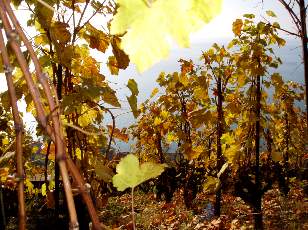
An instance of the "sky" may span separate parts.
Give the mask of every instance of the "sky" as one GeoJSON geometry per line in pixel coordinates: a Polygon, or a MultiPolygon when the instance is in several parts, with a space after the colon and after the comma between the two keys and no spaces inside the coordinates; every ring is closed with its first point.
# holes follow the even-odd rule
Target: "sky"
{"type": "MultiPolygon", "coordinates": [[[[252,13],[256,15],[256,20],[260,20],[264,17],[266,17],[266,11],[270,10],[274,11],[277,16],[277,20],[283,28],[294,31],[295,29],[293,25],[287,12],[278,0],[264,0],[263,5],[261,0],[224,0],[223,5],[222,12],[213,20],[201,30],[194,34],[191,39],[192,43],[203,41],[206,39],[228,38],[233,36],[232,29],[232,23],[235,19],[240,18],[243,14],[252,13]]],[[[289,36],[283,35],[287,38],[289,36]]]]}
{"type": "MultiPolygon", "coordinates": [[[[222,9],[221,13],[202,29],[200,31],[196,32],[191,35],[191,45],[201,43],[205,41],[217,41],[217,39],[223,39],[232,37],[232,22],[237,18],[246,13],[253,13],[257,16],[257,20],[262,18],[265,14],[265,10],[272,10],[276,13],[277,17],[277,21],[286,29],[294,31],[294,27],[290,21],[290,18],[286,11],[278,1],[279,0],[264,0],[263,5],[260,0],[224,0],[222,9]]],[[[0,92],[6,89],[6,84],[3,84],[4,80],[2,75],[0,75],[0,92]]],[[[17,13],[18,16],[22,17],[25,11],[22,11],[17,13]]],[[[284,37],[288,39],[293,39],[293,37],[288,36],[284,34],[284,37]]]]}
{"type": "MultiPolygon", "coordinates": [[[[129,92],[127,89],[123,89],[129,78],[135,78],[139,86],[139,90],[142,98],[146,98],[151,94],[151,90],[156,86],[155,79],[162,70],[176,71],[173,69],[178,65],[177,61],[180,57],[193,58],[191,59],[198,57],[199,53],[207,47],[203,47],[205,43],[209,44],[213,42],[223,42],[232,37],[232,22],[236,19],[247,13],[252,13],[256,15],[256,20],[259,20],[266,16],[266,10],[271,10],[275,12],[277,16],[275,20],[279,22],[282,27],[287,30],[296,31],[287,12],[279,2],[278,0],[264,0],[263,5],[261,0],[224,0],[223,3],[222,12],[211,21],[211,22],[198,32],[191,34],[191,49],[181,49],[174,47],[171,52],[168,60],[163,60],[158,64],[149,70],[141,74],[137,72],[133,64],[126,70],[120,72],[119,76],[108,76],[109,72],[106,68],[106,66],[102,67],[102,71],[111,83],[111,87],[116,90],[121,89],[121,95],[117,95],[121,101],[126,100],[126,96],[129,96],[129,92]]],[[[0,75],[0,92],[6,90],[6,84],[4,75],[0,75]]],[[[103,64],[106,63],[106,56],[96,52],[93,52],[93,56],[98,58],[103,64]]],[[[35,123],[34,118],[29,114],[25,114],[25,120],[29,123],[35,123]]],[[[19,18],[24,18],[25,11],[21,11],[16,13],[19,18]]],[[[20,110],[25,111],[25,102],[19,102],[20,110]]],[[[281,34],[285,39],[290,40],[294,39],[294,37],[285,34],[281,34]]],[[[126,113],[130,110],[125,105],[119,113],[126,113]]],[[[126,119],[122,119],[119,126],[127,126],[123,123],[126,119]]],[[[98,25],[101,21],[97,21],[92,23],[98,25]]],[[[25,19],[20,22],[25,23],[25,19]]],[[[31,30],[26,31],[31,34],[31,30]]]]}

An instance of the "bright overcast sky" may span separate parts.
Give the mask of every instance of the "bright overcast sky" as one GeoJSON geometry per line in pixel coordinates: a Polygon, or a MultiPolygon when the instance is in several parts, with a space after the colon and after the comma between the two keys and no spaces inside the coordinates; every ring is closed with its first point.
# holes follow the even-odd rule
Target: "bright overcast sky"
{"type": "Polygon", "coordinates": [[[287,12],[278,0],[264,0],[263,5],[261,0],[224,0],[223,7],[221,14],[215,18],[212,22],[207,25],[201,30],[192,36],[192,42],[197,42],[204,41],[205,39],[228,38],[233,36],[232,29],[232,23],[235,19],[240,18],[243,14],[252,13],[256,15],[256,19],[261,19],[266,16],[266,11],[271,10],[275,12],[277,16],[277,20],[283,28],[294,31],[295,29],[293,25],[287,12]]]}

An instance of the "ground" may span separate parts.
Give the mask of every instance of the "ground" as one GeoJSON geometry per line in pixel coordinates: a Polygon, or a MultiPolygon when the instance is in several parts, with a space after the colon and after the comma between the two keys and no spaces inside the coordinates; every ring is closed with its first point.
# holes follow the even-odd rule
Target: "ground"
{"type": "MultiPolygon", "coordinates": [[[[222,230],[226,229],[240,230],[253,229],[253,212],[251,208],[243,202],[241,198],[235,197],[229,194],[223,194],[222,209],[222,214],[220,218],[213,217],[213,209],[214,195],[200,193],[195,200],[191,210],[186,209],[183,200],[183,194],[182,190],[177,190],[173,198],[171,203],[156,200],[153,192],[145,193],[138,189],[134,194],[137,230],[201,230],[205,229],[214,230],[222,230]]],[[[270,190],[264,195],[263,202],[263,217],[265,230],[308,230],[308,199],[304,197],[303,191],[298,184],[294,184],[288,195],[284,197],[277,188],[270,190]]],[[[99,209],[99,215],[102,222],[114,230],[132,230],[131,211],[131,196],[129,192],[118,196],[113,197],[109,197],[108,202],[99,209]]],[[[64,209],[59,220],[55,221],[52,210],[48,209],[44,209],[46,202],[42,197],[36,197],[27,203],[27,229],[34,230],[41,229],[48,230],[58,229],[56,230],[68,229],[67,225],[68,221],[65,215],[66,211],[64,209]]],[[[17,219],[11,217],[6,230],[17,229],[17,219]]]]}
{"type": "MultiPolygon", "coordinates": [[[[171,203],[167,204],[163,201],[157,202],[153,193],[144,193],[138,190],[135,194],[135,206],[137,229],[148,229],[152,230],[159,229],[173,230],[196,229],[253,229],[253,214],[252,209],[239,198],[227,194],[223,195],[222,210],[222,214],[220,218],[213,218],[212,204],[214,200],[214,195],[199,194],[194,203],[192,210],[187,210],[183,202],[181,189],[176,193],[171,203]]],[[[275,230],[290,229],[308,230],[308,199],[304,198],[302,190],[298,187],[293,187],[287,197],[282,196],[277,188],[270,190],[265,194],[263,201],[263,214],[265,229],[275,230]]],[[[118,197],[110,197],[106,208],[100,212],[100,219],[107,225],[114,229],[132,229],[131,218],[131,197],[128,193],[118,197]]]]}

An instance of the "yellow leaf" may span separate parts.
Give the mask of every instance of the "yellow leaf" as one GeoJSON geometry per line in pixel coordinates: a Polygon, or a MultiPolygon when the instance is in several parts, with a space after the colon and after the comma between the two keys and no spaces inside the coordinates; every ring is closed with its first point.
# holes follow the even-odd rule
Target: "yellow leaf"
{"type": "Polygon", "coordinates": [[[162,120],[158,117],[155,117],[154,121],[154,125],[157,126],[161,124],[162,124],[162,120]]]}
{"type": "Polygon", "coordinates": [[[75,153],[78,160],[81,160],[81,152],[80,148],[76,148],[75,153]]]}
{"type": "Polygon", "coordinates": [[[41,187],[41,192],[42,196],[46,196],[47,192],[46,194],[46,183],[44,183],[41,187]]]}
{"type": "Polygon", "coordinates": [[[177,141],[178,139],[176,135],[170,132],[167,134],[167,142],[169,143],[177,141]]]}
{"type": "Polygon", "coordinates": [[[36,153],[39,149],[39,147],[38,146],[34,146],[32,149],[32,153],[36,153]]]}
{"type": "Polygon", "coordinates": [[[89,109],[88,107],[84,106],[82,108],[82,114],[79,116],[78,121],[78,122],[81,127],[85,127],[92,123],[96,117],[98,112],[99,111],[97,111],[93,109],[89,109]]]}
{"type": "Polygon", "coordinates": [[[116,58],[113,56],[109,56],[108,59],[107,65],[109,69],[111,74],[114,75],[118,75],[119,71],[118,64],[116,58]]]}
{"type": "Polygon", "coordinates": [[[203,185],[203,191],[207,193],[212,193],[216,192],[220,185],[220,180],[218,178],[210,176],[207,176],[205,180],[205,183],[203,185]]]}
{"type": "Polygon", "coordinates": [[[128,56],[120,47],[121,43],[121,39],[119,37],[115,36],[113,36],[113,39],[111,41],[112,51],[117,61],[118,67],[118,68],[122,69],[126,69],[128,66],[130,61],[128,56]]]}
{"type": "Polygon", "coordinates": [[[34,186],[31,181],[27,178],[25,181],[25,185],[29,193],[32,194],[35,192],[34,186]]]}
{"type": "Polygon", "coordinates": [[[158,176],[163,172],[166,165],[164,164],[158,164],[150,162],[143,163],[142,165],[139,165],[139,161],[137,157],[135,155],[129,154],[120,161],[120,162],[116,167],[117,174],[112,178],[113,185],[117,188],[118,191],[123,191],[127,188],[133,188],[147,180],[158,176]]]}
{"type": "Polygon", "coordinates": [[[275,151],[274,150],[271,154],[273,161],[278,162],[283,160],[283,158],[282,153],[275,151]]]}
{"type": "Polygon", "coordinates": [[[236,163],[235,162],[238,158],[240,154],[240,150],[241,146],[238,144],[232,144],[228,149],[227,147],[223,153],[224,156],[230,164],[236,163]]]}
{"type": "Polygon", "coordinates": [[[137,82],[133,79],[129,79],[128,82],[127,86],[130,90],[132,94],[138,96],[139,92],[137,82]]]}
{"type": "Polygon", "coordinates": [[[203,151],[204,151],[204,147],[199,145],[199,146],[194,147],[189,151],[187,151],[189,152],[185,154],[188,159],[188,160],[192,160],[198,158],[203,151]]]}
{"type": "Polygon", "coordinates": [[[183,74],[185,75],[180,75],[179,80],[181,84],[183,84],[184,87],[188,86],[190,82],[187,76],[188,75],[183,74]]]}
{"type": "Polygon", "coordinates": [[[117,107],[121,107],[121,104],[120,104],[116,95],[116,92],[109,87],[104,87],[104,92],[102,96],[103,101],[113,106],[117,107]]]}
{"type": "Polygon", "coordinates": [[[7,167],[3,167],[5,168],[0,168],[0,177],[3,178],[1,177],[5,178],[6,181],[6,178],[9,174],[9,168],[7,167]]]}
{"type": "Polygon", "coordinates": [[[170,37],[174,39],[181,47],[189,47],[189,34],[199,29],[215,15],[220,11],[222,0],[213,1],[209,0],[158,0],[154,1],[142,0],[117,0],[119,7],[111,23],[111,34],[124,34],[122,42],[122,47],[129,56],[132,62],[136,64],[139,71],[143,71],[150,67],[161,59],[167,57],[170,49],[170,37]]]}
{"type": "Polygon", "coordinates": [[[162,110],[160,114],[163,119],[167,119],[169,114],[169,112],[165,110],[162,110]]]}
{"type": "Polygon", "coordinates": [[[221,138],[221,142],[224,144],[226,144],[230,145],[234,142],[234,138],[232,134],[228,133],[224,133],[221,138]]]}
{"type": "Polygon", "coordinates": [[[195,87],[194,88],[194,93],[193,93],[195,98],[198,100],[203,101],[205,101],[209,99],[207,91],[201,87],[197,87],[199,86],[195,87]]]}
{"type": "Polygon", "coordinates": [[[237,36],[239,36],[241,33],[242,28],[243,24],[243,21],[241,19],[237,19],[233,22],[232,27],[233,25],[232,29],[233,33],[237,36]]]}
{"type": "Polygon", "coordinates": [[[238,74],[237,77],[237,79],[239,87],[241,87],[245,85],[247,77],[246,79],[246,75],[242,74],[238,74]]]}
{"type": "Polygon", "coordinates": [[[159,89],[158,88],[154,88],[150,96],[150,98],[154,97],[159,91],[159,89]]]}
{"type": "Polygon", "coordinates": [[[55,41],[59,41],[57,42],[62,43],[64,44],[70,41],[71,37],[71,35],[67,28],[70,26],[66,23],[57,21],[53,23],[49,31],[50,31],[50,35],[52,40],[55,41]]]}
{"type": "Polygon", "coordinates": [[[2,138],[2,145],[8,145],[9,143],[9,142],[8,138],[4,138],[3,140],[2,138]]]}

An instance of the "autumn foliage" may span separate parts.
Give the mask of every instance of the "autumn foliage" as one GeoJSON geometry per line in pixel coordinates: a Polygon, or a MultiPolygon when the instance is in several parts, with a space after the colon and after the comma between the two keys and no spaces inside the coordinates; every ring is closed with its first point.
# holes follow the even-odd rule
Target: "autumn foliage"
{"type": "MultiPolygon", "coordinates": [[[[74,1],[38,0],[5,0],[0,3],[1,30],[0,43],[1,51],[0,70],[7,75],[8,91],[0,93],[0,186],[0,208],[19,215],[19,229],[26,229],[26,215],[35,215],[27,224],[42,227],[37,220],[41,217],[54,228],[64,227],[87,229],[90,221],[94,229],[113,229],[123,224],[127,229],[161,227],[167,225],[174,229],[184,228],[205,229],[238,229],[245,226],[262,229],[266,226],[277,226],[267,218],[276,214],[269,211],[272,204],[287,205],[304,215],[302,206],[295,206],[281,200],[287,197],[298,202],[304,200],[307,195],[307,157],[305,136],[307,128],[306,114],[301,107],[304,97],[304,86],[294,81],[286,81],[277,70],[282,61],[274,52],[287,43],[279,35],[279,23],[255,22],[254,14],[246,14],[232,23],[234,38],[225,46],[215,43],[207,50],[202,50],[199,63],[182,59],[178,60],[180,71],[171,73],[161,72],[156,80],[160,87],[151,89],[151,97],[138,104],[139,89],[135,79],[130,79],[125,86],[131,91],[126,100],[136,121],[129,127],[119,127],[113,111],[121,109],[122,103],[107,77],[102,74],[101,68],[109,69],[110,75],[117,75],[133,62],[139,71],[144,71],[169,54],[171,38],[181,47],[189,47],[189,35],[210,21],[220,11],[222,1],[196,0],[125,0],[111,1],[79,0],[74,1]],[[18,111],[17,101],[26,101],[26,112],[32,114],[37,120],[36,130],[24,130],[21,118],[26,117],[18,111]],[[26,8],[29,14],[22,26],[17,22],[12,6],[17,10],[26,8]],[[120,141],[131,144],[130,155],[118,153],[113,145],[120,141]],[[15,199],[15,189],[18,193],[18,200],[12,205],[3,202],[2,194],[6,194],[8,199],[15,199]],[[95,58],[94,51],[107,58],[105,63],[101,63],[95,58]],[[26,28],[31,28],[35,31],[31,40],[26,28]],[[242,210],[248,216],[244,218],[235,215],[242,210]],[[95,21],[103,18],[102,26],[95,25],[95,21]],[[150,200],[145,207],[141,204],[146,198],[150,200]],[[111,117],[111,125],[105,122],[107,116],[111,117]]],[[[8,219],[2,212],[0,227],[5,226],[8,219]]],[[[275,18],[274,12],[266,11],[269,17],[275,18]]]]}

